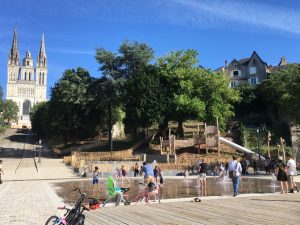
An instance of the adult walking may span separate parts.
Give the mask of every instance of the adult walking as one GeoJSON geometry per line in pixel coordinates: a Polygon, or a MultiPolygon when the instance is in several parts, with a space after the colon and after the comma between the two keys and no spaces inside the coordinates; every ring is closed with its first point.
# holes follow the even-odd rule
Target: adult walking
{"type": "Polygon", "coordinates": [[[153,168],[152,167],[149,163],[145,162],[143,162],[142,172],[144,173],[144,183],[147,184],[152,181],[154,180],[153,168]]]}
{"type": "Polygon", "coordinates": [[[229,163],[228,172],[229,170],[229,178],[233,179],[232,180],[233,186],[233,190],[234,192],[233,197],[236,197],[238,194],[239,187],[240,181],[240,177],[242,172],[242,168],[240,162],[237,161],[237,157],[238,156],[234,155],[232,157],[233,160],[229,163]]]}
{"type": "Polygon", "coordinates": [[[205,189],[206,189],[206,181],[207,165],[205,159],[203,159],[201,165],[200,163],[199,174],[199,178],[201,183],[201,187],[205,189]]]}
{"type": "Polygon", "coordinates": [[[277,180],[280,181],[281,187],[281,194],[286,193],[288,193],[288,181],[286,165],[283,161],[281,155],[278,160],[278,162],[275,169],[275,173],[277,176],[277,180]]]}
{"type": "Polygon", "coordinates": [[[293,178],[294,178],[295,175],[297,175],[296,164],[295,160],[292,158],[290,154],[287,154],[287,160],[288,158],[287,164],[288,180],[290,184],[290,188],[291,188],[289,192],[290,193],[294,193],[294,188],[298,193],[299,191],[297,187],[297,184],[295,183],[293,178]]]}

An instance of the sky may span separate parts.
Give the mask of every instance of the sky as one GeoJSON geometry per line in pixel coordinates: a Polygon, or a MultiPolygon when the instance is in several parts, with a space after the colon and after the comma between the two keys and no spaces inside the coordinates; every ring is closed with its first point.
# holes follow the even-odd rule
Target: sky
{"type": "Polygon", "coordinates": [[[18,36],[18,44],[21,60],[25,57],[26,50],[30,50],[35,64],[40,45],[42,35],[44,31],[46,51],[48,58],[48,99],[50,94],[50,89],[59,80],[66,69],[82,67],[88,70],[93,77],[100,77],[99,65],[95,59],[96,49],[102,47],[110,51],[117,52],[119,46],[125,40],[142,42],[147,44],[155,50],[155,56],[160,57],[172,51],[186,49],[196,49],[199,53],[199,64],[207,68],[216,69],[224,65],[223,61],[250,57],[254,49],[267,64],[277,65],[283,55],[291,63],[300,63],[300,1],[296,0],[283,1],[279,0],[26,0],[0,0],[0,84],[6,94],[7,68],[8,55],[11,48],[14,28],[16,28],[18,36]]]}

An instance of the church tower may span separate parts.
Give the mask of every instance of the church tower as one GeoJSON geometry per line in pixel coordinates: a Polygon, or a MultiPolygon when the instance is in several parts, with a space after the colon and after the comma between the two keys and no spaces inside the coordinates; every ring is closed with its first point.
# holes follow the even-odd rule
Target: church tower
{"type": "Polygon", "coordinates": [[[14,31],[13,40],[11,49],[9,55],[8,59],[7,72],[7,88],[6,99],[10,99],[17,103],[18,107],[19,107],[18,120],[17,122],[12,124],[12,127],[19,128],[26,127],[31,128],[30,116],[30,112],[32,108],[36,103],[46,101],[47,79],[47,74],[48,70],[47,65],[47,58],[45,48],[44,33],[42,36],[41,44],[37,60],[36,69],[34,66],[34,61],[30,51],[28,50],[20,66],[20,56],[18,48],[17,33],[15,29],[14,31]]]}
{"type": "Polygon", "coordinates": [[[47,74],[48,70],[47,63],[48,65],[46,52],[45,48],[44,33],[43,33],[39,52],[37,60],[36,69],[36,90],[37,102],[43,101],[43,99],[46,99],[47,79],[47,74]]]}

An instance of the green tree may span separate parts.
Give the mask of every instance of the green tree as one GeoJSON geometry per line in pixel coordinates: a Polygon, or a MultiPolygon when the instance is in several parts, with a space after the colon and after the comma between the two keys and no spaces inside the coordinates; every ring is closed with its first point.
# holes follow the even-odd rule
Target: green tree
{"type": "Polygon", "coordinates": [[[163,108],[162,113],[163,119],[163,123],[160,124],[163,136],[166,136],[166,130],[168,127],[168,121],[173,120],[178,121],[178,131],[179,136],[183,136],[183,121],[192,115],[196,114],[200,118],[202,117],[204,110],[204,104],[200,98],[198,98],[199,96],[194,95],[194,84],[192,80],[196,72],[197,63],[198,63],[197,57],[198,53],[194,50],[188,50],[184,51],[182,50],[180,51],[172,52],[169,54],[158,59],[157,66],[158,66],[161,79],[161,92],[164,97],[161,104],[163,108]]]}
{"type": "Polygon", "coordinates": [[[207,123],[214,124],[216,123],[216,120],[218,117],[220,129],[224,129],[227,123],[228,119],[234,115],[234,104],[240,100],[239,92],[229,87],[229,79],[227,75],[222,73],[213,72],[209,70],[199,69],[201,72],[202,84],[198,83],[202,93],[202,98],[205,103],[205,120],[207,123]]]}
{"type": "Polygon", "coordinates": [[[41,102],[33,106],[30,115],[31,124],[32,126],[32,130],[35,135],[40,138],[46,138],[49,134],[49,129],[51,129],[50,125],[49,124],[49,119],[48,114],[49,108],[49,102],[41,102]]]}
{"type": "Polygon", "coordinates": [[[288,122],[294,122],[300,125],[300,111],[297,109],[300,109],[300,64],[292,64],[287,66],[284,70],[281,70],[273,74],[271,74],[270,79],[266,80],[261,86],[261,92],[264,93],[267,105],[269,109],[267,110],[276,112],[275,119],[280,120],[284,120],[288,122]]]}
{"type": "Polygon", "coordinates": [[[141,67],[139,71],[135,71],[127,81],[127,88],[126,92],[127,94],[124,103],[125,113],[126,116],[124,120],[125,126],[127,130],[131,130],[135,134],[137,128],[144,128],[148,129],[153,124],[161,122],[161,118],[160,114],[161,108],[161,102],[160,81],[158,71],[156,67],[152,65],[146,65],[143,67],[141,67]]]}
{"type": "Polygon", "coordinates": [[[16,102],[13,101],[9,99],[5,101],[3,101],[2,106],[2,117],[5,122],[6,120],[8,124],[10,124],[12,120],[13,121],[17,120],[17,117],[19,109],[16,102]]]}
{"type": "Polygon", "coordinates": [[[85,137],[89,132],[87,131],[93,130],[84,123],[86,120],[87,104],[86,97],[88,88],[92,81],[88,71],[82,68],[78,67],[77,69],[66,70],[63,75],[63,76],[55,85],[51,90],[51,98],[49,102],[49,115],[51,115],[50,126],[57,132],[62,135],[65,144],[67,144],[69,137],[85,137]]]}

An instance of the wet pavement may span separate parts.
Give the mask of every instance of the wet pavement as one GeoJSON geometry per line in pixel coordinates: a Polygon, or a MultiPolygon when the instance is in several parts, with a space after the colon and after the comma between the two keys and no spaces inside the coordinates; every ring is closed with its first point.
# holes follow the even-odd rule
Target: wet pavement
{"type": "MultiPolygon", "coordinates": [[[[214,196],[232,196],[233,191],[232,184],[230,180],[217,181],[212,178],[207,178],[207,188],[202,188],[199,184],[198,180],[194,177],[189,179],[184,179],[182,176],[177,178],[166,178],[164,184],[159,186],[159,195],[161,199],[187,198],[191,197],[214,196]]],[[[58,196],[64,199],[65,203],[74,204],[79,197],[79,194],[71,191],[74,186],[78,186],[83,192],[86,192],[88,197],[99,199],[102,201],[108,198],[106,179],[101,179],[98,187],[93,185],[91,180],[80,181],[62,182],[53,184],[56,190],[58,196]]],[[[251,193],[271,193],[280,192],[280,188],[279,183],[275,183],[268,179],[260,179],[248,177],[243,177],[239,189],[240,194],[251,193]]],[[[130,187],[129,195],[129,199],[133,199],[136,195],[144,190],[144,185],[140,184],[143,179],[133,179],[129,182],[125,181],[122,186],[119,182],[119,187],[130,187]]]]}

